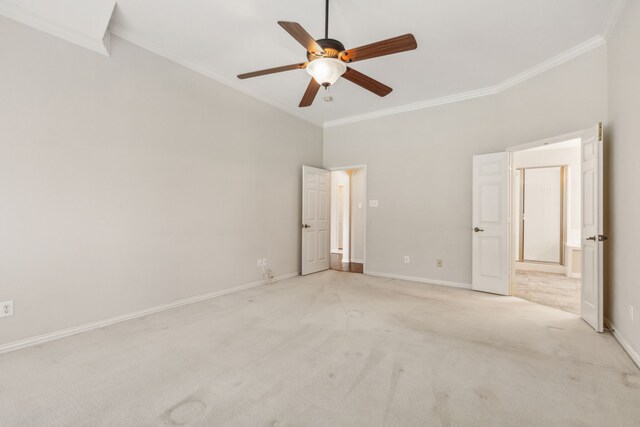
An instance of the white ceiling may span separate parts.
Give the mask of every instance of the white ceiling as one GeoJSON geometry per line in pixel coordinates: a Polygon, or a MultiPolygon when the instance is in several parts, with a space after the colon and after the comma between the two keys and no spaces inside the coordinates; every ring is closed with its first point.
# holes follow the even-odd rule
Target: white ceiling
{"type": "MultiPolygon", "coordinates": [[[[385,98],[380,98],[344,79],[340,80],[330,89],[334,102],[322,102],[322,91],[311,107],[301,109],[297,107],[310,78],[303,69],[240,81],[235,76],[240,73],[305,61],[305,50],[275,22],[279,20],[297,21],[315,38],[322,38],[324,26],[324,0],[118,0],[110,25],[112,33],[315,123],[322,124],[387,110],[397,110],[416,103],[424,105],[444,97],[465,98],[470,90],[485,94],[517,76],[543,64],[557,63],[549,60],[568,51],[574,55],[603,42],[626,0],[331,0],[329,37],[339,39],[348,48],[412,32],[418,41],[418,50],[351,64],[354,68],[392,87],[394,91],[385,98]]],[[[0,4],[19,4],[26,9],[50,0],[0,0],[0,4]]],[[[99,5],[108,4],[111,0],[89,0],[99,5]]]]}
{"type": "Polygon", "coordinates": [[[107,29],[116,4],[116,0],[0,0],[0,15],[4,16],[84,47],[105,55],[109,55],[109,33],[107,29]]]}

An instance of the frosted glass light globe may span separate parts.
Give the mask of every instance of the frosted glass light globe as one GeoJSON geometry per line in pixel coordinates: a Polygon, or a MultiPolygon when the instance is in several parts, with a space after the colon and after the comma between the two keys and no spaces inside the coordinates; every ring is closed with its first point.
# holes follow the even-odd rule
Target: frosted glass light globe
{"type": "Polygon", "coordinates": [[[321,58],[312,61],[307,65],[306,69],[309,75],[313,77],[317,83],[323,86],[328,86],[332,85],[345,73],[347,68],[343,61],[333,58],[321,58]]]}

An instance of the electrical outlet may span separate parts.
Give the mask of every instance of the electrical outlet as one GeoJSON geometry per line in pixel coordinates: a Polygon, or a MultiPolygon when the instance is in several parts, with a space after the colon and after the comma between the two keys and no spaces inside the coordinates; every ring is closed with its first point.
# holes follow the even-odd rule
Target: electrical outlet
{"type": "Polygon", "coordinates": [[[0,318],[12,316],[14,313],[14,301],[10,300],[12,301],[8,301],[0,302],[0,318]]]}
{"type": "Polygon", "coordinates": [[[405,264],[411,263],[410,262],[410,257],[408,256],[404,256],[404,260],[403,260],[405,264]]]}
{"type": "Polygon", "coordinates": [[[268,265],[267,260],[268,262],[267,258],[263,258],[262,261],[262,265],[266,267],[268,265]]]}
{"type": "Polygon", "coordinates": [[[629,312],[630,320],[634,321],[634,307],[633,305],[629,305],[629,312]]]}
{"type": "Polygon", "coordinates": [[[440,268],[444,267],[443,266],[443,260],[441,259],[437,259],[436,262],[436,266],[440,268]]]}

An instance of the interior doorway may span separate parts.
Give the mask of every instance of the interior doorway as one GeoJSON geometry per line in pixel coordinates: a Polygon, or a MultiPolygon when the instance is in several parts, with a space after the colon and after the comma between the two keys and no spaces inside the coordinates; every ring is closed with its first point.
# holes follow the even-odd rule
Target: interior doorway
{"type": "Polygon", "coordinates": [[[348,169],[332,170],[331,175],[331,195],[330,268],[334,270],[359,273],[363,273],[364,269],[365,245],[365,228],[366,210],[365,206],[366,190],[366,167],[353,167],[348,169]]]}
{"type": "MultiPolygon", "coordinates": [[[[472,223],[471,227],[472,269],[472,290],[503,295],[518,295],[516,271],[521,270],[537,273],[557,274],[556,279],[580,279],[579,291],[572,294],[574,298],[579,298],[579,316],[599,333],[604,331],[604,244],[608,239],[604,233],[603,208],[605,177],[603,170],[604,129],[601,122],[586,129],[566,135],[509,148],[504,152],[473,155],[472,179],[472,223]],[[521,259],[523,265],[516,265],[519,260],[515,257],[516,239],[516,217],[519,204],[512,202],[517,198],[514,174],[519,165],[513,163],[519,152],[543,158],[544,162],[525,165],[520,164],[520,168],[567,166],[568,194],[560,205],[565,207],[565,217],[571,218],[571,225],[565,222],[562,245],[565,261],[559,263],[529,262],[525,259],[521,259]],[[563,143],[567,149],[572,145],[579,145],[580,163],[572,167],[570,161],[549,160],[550,154],[561,146],[556,143],[563,143]],[[560,269],[561,273],[544,271],[551,268],[560,269]]],[[[545,299],[538,299],[532,289],[533,280],[528,280],[527,287],[521,295],[530,300],[557,307],[560,295],[552,289],[545,290],[545,299]]],[[[525,229],[527,218],[526,205],[524,211],[525,229]]]]}
{"type": "Polygon", "coordinates": [[[581,299],[581,208],[582,204],[581,173],[581,138],[567,140],[513,152],[512,157],[512,247],[511,260],[512,266],[511,295],[580,315],[581,299]]]}

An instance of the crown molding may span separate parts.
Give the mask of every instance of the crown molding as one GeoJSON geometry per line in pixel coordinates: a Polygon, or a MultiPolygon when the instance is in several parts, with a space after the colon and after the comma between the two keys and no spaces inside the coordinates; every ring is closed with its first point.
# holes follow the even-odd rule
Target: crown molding
{"type": "Polygon", "coordinates": [[[250,89],[244,87],[234,81],[230,80],[212,72],[202,65],[194,61],[184,58],[179,55],[129,31],[125,30],[118,26],[111,24],[110,30],[112,34],[126,41],[146,50],[156,54],[175,63],[205,76],[222,84],[252,97],[258,100],[322,128],[323,123],[312,118],[304,114],[297,110],[272,100],[250,89]]]}
{"type": "Polygon", "coordinates": [[[549,70],[565,63],[594,49],[606,44],[606,40],[602,36],[598,35],[578,45],[525,71],[510,78],[495,86],[498,93],[521,83],[549,70]]]}
{"type": "Polygon", "coordinates": [[[324,123],[324,128],[334,127],[373,119],[436,106],[497,94],[571,60],[594,49],[606,44],[605,38],[598,35],[556,56],[533,67],[502,82],[494,86],[460,93],[444,97],[431,99],[419,102],[396,107],[390,108],[330,121],[324,123]]]}
{"type": "MultiPolygon", "coordinates": [[[[27,10],[10,1],[0,0],[0,15],[81,46],[106,56],[110,56],[110,38],[112,34],[140,47],[243,93],[305,121],[324,128],[328,128],[442,105],[497,94],[605,44],[607,39],[612,34],[629,0],[616,0],[606,21],[601,30],[601,35],[596,36],[556,56],[502,82],[497,85],[417,102],[324,122],[320,119],[315,119],[296,109],[270,99],[233,81],[214,73],[201,64],[185,58],[138,35],[112,24],[106,28],[103,36],[100,40],[54,22],[27,10]]],[[[115,0],[109,10],[109,19],[115,8],[115,0]]]]}
{"type": "MultiPolygon", "coordinates": [[[[324,122],[312,118],[295,109],[270,99],[233,81],[212,72],[202,65],[194,61],[188,60],[183,57],[118,26],[111,24],[110,29],[112,34],[140,47],[196,72],[272,106],[315,125],[327,128],[393,115],[472,99],[496,94],[532,78],[605,44],[607,39],[600,35],[594,37],[562,53],[494,86],[464,92],[376,111],[372,112],[324,122]]],[[[619,4],[627,0],[617,0],[619,4]]]]}
{"type": "Polygon", "coordinates": [[[438,106],[486,96],[496,94],[496,87],[489,87],[487,88],[464,92],[448,96],[436,98],[376,111],[368,113],[346,117],[346,118],[329,121],[324,123],[324,128],[334,127],[357,122],[364,121],[387,116],[438,106]]]}
{"type": "MultiPolygon", "coordinates": [[[[95,38],[83,33],[67,27],[59,23],[54,22],[36,13],[27,10],[12,2],[4,0],[0,0],[0,15],[38,30],[75,44],[106,56],[110,56],[110,33],[105,24],[105,31],[100,39],[95,38]]],[[[108,15],[107,24],[113,13],[116,4],[114,0],[108,9],[108,15]]]]}
{"type": "Polygon", "coordinates": [[[615,2],[612,8],[607,20],[605,22],[601,31],[602,36],[607,40],[611,37],[617,25],[628,2],[628,0],[614,0],[615,2]]]}

